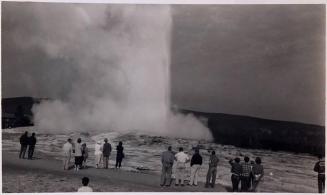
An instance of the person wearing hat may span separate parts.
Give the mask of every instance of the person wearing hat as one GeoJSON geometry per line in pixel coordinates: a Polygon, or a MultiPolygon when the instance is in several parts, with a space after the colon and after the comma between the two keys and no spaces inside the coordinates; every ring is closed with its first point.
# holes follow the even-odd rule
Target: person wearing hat
{"type": "Polygon", "coordinates": [[[104,168],[107,169],[108,169],[109,159],[112,149],[111,145],[112,144],[108,143],[108,139],[106,137],[104,140],[105,143],[103,145],[103,151],[102,149],[103,154],[103,158],[104,168]]]}
{"type": "Polygon", "coordinates": [[[95,156],[95,163],[97,169],[98,167],[99,169],[100,165],[102,158],[102,146],[101,141],[97,141],[95,145],[95,154],[94,152],[95,156]]]}

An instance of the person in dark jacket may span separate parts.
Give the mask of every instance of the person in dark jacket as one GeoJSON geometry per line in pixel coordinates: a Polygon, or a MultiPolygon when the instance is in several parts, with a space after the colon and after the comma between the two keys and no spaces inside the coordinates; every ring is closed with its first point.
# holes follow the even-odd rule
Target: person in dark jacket
{"type": "Polygon", "coordinates": [[[108,139],[106,138],[105,137],[104,142],[105,142],[103,146],[103,158],[104,168],[107,169],[108,169],[109,163],[109,159],[112,149],[111,145],[112,144],[108,143],[108,139]]]}
{"type": "Polygon", "coordinates": [[[314,167],[314,171],[318,173],[318,192],[320,193],[324,193],[325,185],[325,159],[324,161],[322,155],[319,155],[318,157],[319,161],[317,162],[316,163],[314,167]]]}
{"type": "Polygon", "coordinates": [[[116,163],[115,167],[117,168],[117,167],[121,168],[121,164],[124,157],[124,152],[123,154],[124,147],[122,145],[124,144],[120,141],[117,147],[116,148],[117,152],[116,159],[116,163]]]}
{"type": "Polygon", "coordinates": [[[197,147],[195,150],[195,154],[192,156],[190,164],[191,168],[191,176],[189,185],[192,185],[197,186],[198,177],[198,173],[202,164],[202,157],[199,153],[199,149],[197,147]]]}
{"type": "Polygon", "coordinates": [[[25,158],[25,154],[27,149],[28,143],[28,132],[26,131],[20,138],[21,149],[20,150],[19,158],[25,158]]]}
{"type": "Polygon", "coordinates": [[[174,161],[175,156],[173,152],[172,153],[172,148],[173,147],[169,146],[167,151],[163,152],[161,156],[162,168],[161,178],[161,182],[160,185],[163,186],[167,186],[167,187],[171,185],[171,181],[172,169],[174,161]]]}
{"type": "Polygon", "coordinates": [[[32,160],[35,147],[37,141],[35,135],[35,133],[32,133],[32,136],[28,138],[28,147],[29,145],[28,152],[28,159],[32,160]]]}
{"type": "Polygon", "coordinates": [[[240,164],[240,158],[235,158],[233,162],[232,158],[229,162],[231,166],[231,174],[232,172],[231,179],[233,188],[233,192],[238,192],[239,190],[239,184],[242,171],[242,166],[240,164]]]}
{"type": "Polygon", "coordinates": [[[206,178],[206,182],[205,186],[207,189],[210,185],[213,189],[214,187],[216,178],[217,168],[219,160],[215,153],[215,151],[212,151],[209,161],[209,167],[206,178]]]}
{"type": "Polygon", "coordinates": [[[241,179],[241,190],[242,192],[246,192],[249,191],[250,185],[250,180],[251,168],[251,164],[249,162],[249,157],[245,156],[244,159],[244,163],[241,164],[242,168],[241,179]]]}

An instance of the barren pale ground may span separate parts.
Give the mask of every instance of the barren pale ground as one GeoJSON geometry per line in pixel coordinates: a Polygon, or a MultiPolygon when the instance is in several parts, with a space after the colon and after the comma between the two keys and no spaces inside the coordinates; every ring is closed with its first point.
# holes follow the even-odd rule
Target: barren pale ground
{"type": "MultiPolygon", "coordinates": [[[[227,161],[238,156],[242,158],[244,155],[248,155],[252,160],[258,156],[262,158],[265,174],[264,181],[262,181],[258,188],[258,192],[309,192],[313,193],[317,192],[317,182],[316,175],[313,171],[313,167],[317,157],[307,154],[298,154],[287,152],[276,152],[265,150],[260,150],[244,149],[231,146],[224,146],[202,140],[176,139],[163,137],[143,135],[139,133],[132,132],[124,134],[113,132],[102,133],[100,132],[91,132],[64,134],[43,133],[31,127],[25,128],[5,129],[2,134],[3,138],[2,143],[3,151],[16,154],[20,147],[19,142],[19,138],[22,132],[26,130],[30,132],[36,132],[38,141],[36,148],[36,157],[41,156],[51,159],[61,159],[61,147],[67,138],[71,136],[74,140],[80,137],[88,146],[90,151],[88,164],[92,167],[94,158],[93,151],[95,141],[107,137],[115,148],[119,140],[123,141],[124,145],[126,158],[123,161],[123,170],[127,172],[140,172],[152,175],[159,175],[161,170],[160,154],[165,150],[168,145],[172,145],[175,152],[179,146],[183,146],[189,154],[192,154],[192,146],[200,145],[203,149],[200,151],[204,159],[204,163],[200,173],[200,181],[204,181],[208,167],[209,151],[215,149],[220,159],[218,170],[217,183],[227,187],[231,186],[230,175],[230,166],[227,161]]],[[[21,170],[12,170],[3,175],[3,188],[4,192],[15,192],[20,191],[23,185],[27,192],[35,191],[44,192],[46,188],[50,192],[56,192],[59,186],[55,183],[61,182],[61,189],[64,191],[75,191],[79,185],[80,178],[74,178],[68,181],[67,177],[62,178],[55,174],[40,175],[36,173],[29,173],[19,174],[21,170]],[[35,190],[29,191],[30,188],[25,186],[31,186],[35,190]],[[15,183],[20,182],[18,186],[15,183]]],[[[124,186],[121,182],[104,187],[100,182],[92,183],[93,187],[99,191],[157,191],[156,188],[139,186],[133,188],[128,185],[124,186]]],[[[113,167],[116,154],[115,149],[112,154],[110,163],[113,167]]]]}

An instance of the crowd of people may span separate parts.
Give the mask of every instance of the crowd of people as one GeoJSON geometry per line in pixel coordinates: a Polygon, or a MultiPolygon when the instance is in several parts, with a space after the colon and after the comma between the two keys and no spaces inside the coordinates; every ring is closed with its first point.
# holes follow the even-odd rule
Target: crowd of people
{"type": "MultiPolygon", "coordinates": [[[[179,152],[175,154],[172,150],[171,146],[169,146],[167,151],[163,152],[161,156],[162,168],[161,181],[160,186],[171,186],[172,169],[175,160],[176,161],[175,178],[175,186],[180,186],[178,185],[184,186],[184,182],[186,174],[186,164],[190,162],[190,180],[188,185],[193,186],[198,186],[198,174],[203,162],[203,159],[199,152],[199,148],[195,148],[194,153],[191,159],[189,157],[185,152],[184,154],[182,146],[179,148],[179,152]]],[[[253,164],[249,162],[249,157],[244,157],[244,162],[240,164],[240,158],[235,158],[234,160],[230,160],[229,162],[231,166],[231,179],[233,188],[233,192],[237,192],[241,191],[244,192],[255,191],[255,190],[264,174],[263,167],[261,164],[261,160],[258,156],[253,164]],[[239,189],[239,184],[241,180],[241,189],[239,189]]],[[[217,168],[219,160],[215,152],[216,151],[211,151],[206,179],[205,187],[208,188],[209,187],[214,188],[216,182],[217,168]]]]}
{"type": "MultiPolygon", "coordinates": [[[[161,176],[160,186],[170,186],[172,182],[172,178],[173,166],[176,160],[175,177],[175,186],[183,186],[186,179],[187,162],[190,164],[190,177],[187,185],[194,186],[198,186],[198,177],[203,161],[199,148],[194,148],[194,153],[191,158],[184,151],[183,147],[180,147],[178,152],[171,151],[173,147],[169,146],[167,151],[164,151],[161,156],[162,169],[161,176]]],[[[229,163],[231,167],[231,174],[232,192],[255,192],[264,175],[264,169],[260,157],[256,157],[254,161],[250,161],[249,157],[245,156],[242,163],[239,157],[229,160],[229,163]]],[[[74,157],[74,170],[76,171],[86,167],[86,163],[89,155],[89,150],[85,142],[82,144],[81,138],[78,138],[74,144],[70,137],[63,146],[63,169],[68,171],[72,157],[74,157]]],[[[109,159],[113,148],[106,137],[103,142],[97,141],[94,148],[95,162],[96,169],[101,168],[108,169],[109,165],[109,159]]],[[[205,187],[209,187],[214,188],[216,181],[219,159],[213,149],[210,154],[206,178],[205,187]]],[[[28,159],[32,159],[35,147],[37,141],[34,133],[29,137],[27,130],[20,138],[21,150],[20,148],[19,158],[25,158],[26,149],[28,148],[28,159]]],[[[323,193],[325,188],[325,162],[320,154],[319,160],[314,167],[314,171],[318,173],[318,187],[319,193],[323,193]]],[[[124,157],[125,157],[123,143],[120,141],[116,147],[116,161],[115,168],[121,168],[121,164],[124,157]]],[[[88,191],[93,190],[88,186],[89,178],[84,177],[82,180],[83,186],[77,191],[88,191]]]]}
{"type": "MultiPolygon", "coordinates": [[[[89,151],[87,146],[86,143],[81,144],[82,142],[81,138],[76,139],[78,140],[74,144],[71,138],[69,138],[63,147],[63,166],[64,170],[68,170],[71,159],[74,155],[75,160],[74,163],[74,170],[77,171],[80,169],[85,168],[88,156],[89,151]]],[[[102,144],[100,140],[95,143],[94,149],[95,161],[96,168],[101,168],[101,164],[103,168],[108,169],[109,165],[109,157],[111,156],[112,148],[111,144],[109,143],[107,138],[105,138],[103,143],[102,144]]],[[[123,152],[124,148],[122,142],[118,142],[120,143],[116,146],[117,153],[116,158],[116,163],[115,167],[117,168],[121,168],[121,164],[124,157],[124,153],[123,152]]]]}
{"type": "Polygon", "coordinates": [[[28,147],[28,152],[27,159],[32,160],[33,158],[34,151],[37,140],[36,141],[35,133],[31,133],[33,134],[30,136],[28,135],[28,131],[26,131],[20,138],[20,143],[21,147],[19,155],[19,158],[21,158],[25,159],[25,154],[28,147]]]}

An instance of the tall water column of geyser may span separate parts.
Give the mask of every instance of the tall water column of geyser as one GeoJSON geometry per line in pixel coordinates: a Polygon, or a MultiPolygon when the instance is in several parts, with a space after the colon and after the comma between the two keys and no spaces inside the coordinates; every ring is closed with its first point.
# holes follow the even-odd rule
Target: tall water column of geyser
{"type": "MultiPolygon", "coordinates": [[[[33,108],[35,125],[41,130],[62,131],[89,131],[99,130],[128,131],[135,130],[150,134],[175,137],[202,139],[212,139],[211,132],[199,121],[195,117],[170,112],[170,72],[171,32],[172,24],[171,7],[164,5],[110,5],[103,8],[87,5],[71,5],[69,9],[61,7],[59,16],[53,7],[47,6],[31,10],[38,18],[47,17],[52,17],[54,22],[49,24],[46,20],[38,19],[38,30],[45,32],[39,34],[38,40],[43,38],[43,42],[38,42],[50,58],[60,58],[70,62],[73,70],[68,69],[64,71],[73,71],[75,79],[68,83],[62,84],[71,86],[67,92],[67,97],[43,102],[33,108]]],[[[51,87],[58,87],[63,86],[59,84],[51,87]]]]}

